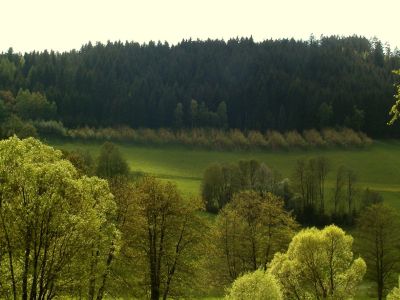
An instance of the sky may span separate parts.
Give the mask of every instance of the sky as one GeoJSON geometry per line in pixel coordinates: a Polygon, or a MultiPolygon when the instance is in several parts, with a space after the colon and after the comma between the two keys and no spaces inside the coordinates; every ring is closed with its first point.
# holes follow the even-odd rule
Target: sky
{"type": "Polygon", "coordinates": [[[268,39],[291,38],[307,40],[312,33],[317,39],[321,35],[336,35],[345,36],[357,34],[368,38],[377,37],[384,43],[389,43],[392,48],[400,46],[399,22],[400,0],[263,0],[197,0],[74,0],[0,0],[0,52],[12,47],[16,52],[42,51],[46,48],[61,52],[79,48],[87,42],[126,41],[147,42],[151,40],[175,44],[184,39],[228,39],[234,37],[252,37],[257,41],[268,39]]]}

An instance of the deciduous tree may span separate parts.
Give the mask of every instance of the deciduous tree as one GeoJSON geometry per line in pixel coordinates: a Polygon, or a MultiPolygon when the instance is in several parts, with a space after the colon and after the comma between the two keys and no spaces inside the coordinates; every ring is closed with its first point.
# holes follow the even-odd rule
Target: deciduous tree
{"type": "Polygon", "coordinates": [[[354,259],[352,249],[353,238],[338,227],[332,225],[320,230],[313,228],[303,229],[292,240],[286,253],[277,253],[270,264],[268,271],[278,279],[283,288],[285,298],[290,299],[345,299],[350,298],[355,295],[358,286],[361,282],[366,270],[366,264],[362,258],[354,259]]]}
{"type": "Polygon", "coordinates": [[[383,299],[388,290],[388,287],[392,285],[395,280],[400,269],[400,262],[399,258],[400,248],[400,216],[398,212],[392,208],[382,203],[374,204],[365,209],[358,220],[357,224],[359,241],[358,243],[360,252],[365,259],[368,267],[366,275],[376,283],[377,296],[379,300],[383,299]]]}

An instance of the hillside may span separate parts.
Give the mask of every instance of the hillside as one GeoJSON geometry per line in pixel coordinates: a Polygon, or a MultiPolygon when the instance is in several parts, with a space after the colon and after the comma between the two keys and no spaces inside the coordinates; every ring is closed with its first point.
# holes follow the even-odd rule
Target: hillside
{"type": "MultiPolygon", "coordinates": [[[[128,160],[131,170],[149,173],[159,178],[166,179],[176,182],[180,190],[189,195],[198,195],[204,169],[209,165],[216,162],[235,162],[240,160],[255,159],[265,163],[279,172],[285,177],[290,177],[296,161],[300,158],[308,157],[325,156],[331,161],[332,169],[327,179],[328,188],[333,182],[334,172],[341,164],[353,169],[356,173],[359,187],[374,189],[381,192],[387,202],[396,207],[400,208],[400,172],[400,155],[400,141],[377,141],[369,149],[351,150],[344,150],[338,149],[330,150],[263,152],[259,151],[233,152],[198,150],[191,150],[179,147],[149,147],[126,144],[120,144],[120,149],[124,157],[128,160]]],[[[94,155],[98,154],[100,143],[86,143],[51,141],[50,143],[57,148],[69,150],[79,148],[88,150],[94,155]]]]}
{"type": "Polygon", "coordinates": [[[246,130],[253,129],[262,131],[273,129],[283,132],[288,130],[344,126],[363,131],[374,137],[399,136],[399,125],[387,126],[388,112],[393,103],[395,75],[391,71],[400,68],[400,57],[398,52],[385,49],[380,41],[357,36],[345,37],[331,36],[318,39],[312,37],[307,41],[290,39],[270,40],[255,42],[250,38],[224,40],[185,40],[173,46],[166,43],[139,44],[134,42],[118,42],[93,45],[89,42],[80,49],[62,53],[44,51],[20,54],[12,51],[0,54],[0,90],[10,91],[16,97],[20,88],[44,94],[57,110],[51,117],[61,121],[68,127],[90,126],[97,127],[126,125],[135,128],[172,128],[225,127],[246,130]]]}

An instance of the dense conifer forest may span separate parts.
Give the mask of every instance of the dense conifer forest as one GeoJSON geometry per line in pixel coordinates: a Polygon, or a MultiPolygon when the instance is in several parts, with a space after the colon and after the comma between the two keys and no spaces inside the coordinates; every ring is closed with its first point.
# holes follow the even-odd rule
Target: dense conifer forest
{"type": "MultiPolygon", "coordinates": [[[[0,55],[0,90],[10,91],[16,96],[20,89],[43,93],[56,107],[56,117],[68,127],[112,127],[124,125],[136,128],[195,128],[200,127],[229,128],[264,131],[270,129],[283,132],[295,129],[300,131],[311,128],[346,127],[363,131],[374,137],[396,136],[399,132],[399,125],[385,126],[389,119],[388,112],[393,104],[395,75],[392,70],[400,68],[400,52],[382,44],[378,39],[369,40],[360,36],[343,37],[333,36],[316,39],[312,36],[306,42],[292,39],[270,40],[255,42],[250,38],[224,40],[184,40],[176,45],[151,42],[144,44],[129,42],[88,43],[79,49],[61,53],[49,52],[14,53],[12,49],[0,55]]],[[[54,118],[54,106],[53,113],[48,119],[54,118]]]]}

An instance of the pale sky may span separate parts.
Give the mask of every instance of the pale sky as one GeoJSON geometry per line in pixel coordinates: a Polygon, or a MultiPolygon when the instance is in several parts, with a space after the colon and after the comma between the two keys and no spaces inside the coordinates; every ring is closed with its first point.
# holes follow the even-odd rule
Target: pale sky
{"type": "Polygon", "coordinates": [[[185,38],[200,39],[215,38],[227,40],[232,37],[244,37],[252,35],[256,41],[272,38],[285,38],[308,39],[311,33],[317,38],[321,35],[361,35],[371,38],[375,36],[394,47],[400,47],[400,0],[280,0],[274,1],[248,0],[244,1],[226,0],[113,0],[0,0],[0,52],[12,47],[17,52],[50,49],[61,51],[80,48],[83,43],[112,40],[145,42],[162,40],[174,44],[185,38]]]}

